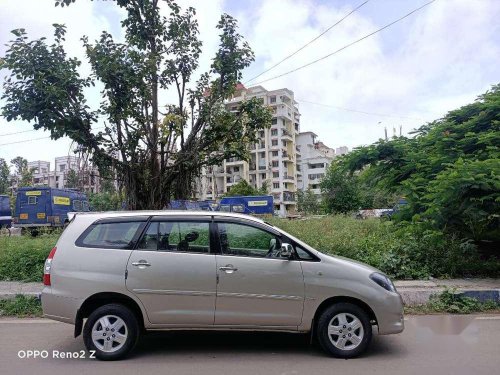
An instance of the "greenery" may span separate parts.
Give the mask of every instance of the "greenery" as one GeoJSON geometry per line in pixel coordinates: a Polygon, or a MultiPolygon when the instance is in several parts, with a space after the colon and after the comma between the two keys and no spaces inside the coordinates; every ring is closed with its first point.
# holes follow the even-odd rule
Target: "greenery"
{"type": "Polygon", "coordinates": [[[78,175],[76,171],[72,169],[70,169],[67,174],[66,176],[66,180],[65,187],[68,188],[78,188],[80,184],[78,175]]]}
{"type": "Polygon", "coordinates": [[[41,302],[37,298],[32,296],[17,295],[12,299],[6,299],[0,300],[0,316],[32,317],[37,317],[42,316],[41,302]]]}
{"type": "Polygon", "coordinates": [[[405,307],[405,313],[423,314],[434,313],[445,313],[468,314],[476,312],[482,312],[500,310],[500,304],[495,301],[491,301],[482,302],[474,298],[468,297],[456,292],[456,290],[451,289],[447,289],[441,293],[436,295],[432,295],[428,303],[424,305],[409,307],[405,307]]]}
{"type": "Polygon", "coordinates": [[[101,193],[90,193],[89,199],[90,207],[92,211],[113,211],[122,209],[122,203],[123,199],[119,193],[106,191],[101,193]]]}
{"type": "Polygon", "coordinates": [[[33,177],[34,169],[29,169],[27,160],[19,156],[11,160],[11,164],[15,167],[15,173],[20,179],[18,182],[18,186],[21,187],[31,186],[33,182],[33,177]]]}
{"type": "Polygon", "coordinates": [[[9,182],[10,171],[9,167],[6,161],[2,158],[0,158],[0,194],[7,194],[9,193],[10,181],[9,182]]]}
{"type": "Polygon", "coordinates": [[[489,276],[496,277],[500,276],[500,260],[496,259],[484,260],[479,257],[476,247],[473,243],[455,236],[448,236],[439,231],[430,229],[418,224],[401,224],[373,219],[357,220],[351,217],[342,215],[336,215],[317,218],[311,218],[303,220],[289,220],[273,218],[267,220],[302,240],[311,246],[325,253],[343,256],[369,264],[379,269],[396,279],[420,279],[430,277],[462,277],[489,276]]]}
{"type": "MultiPolygon", "coordinates": [[[[53,140],[68,136],[79,145],[79,150],[88,153],[102,176],[116,172],[119,183],[124,187],[127,206],[132,209],[160,209],[166,206],[170,199],[188,199],[193,191],[194,182],[202,167],[221,164],[223,160],[233,157],[249,160],[249,143],[256,143],[258,131],[270,125],[272,116],[270,110],[255,98],[241,102],[236,112],[225,107],[225,101],[234,96],[244,69],[254,61],[254,54],[237,30],[237,20],[226,14],[222,15],[218,24],[219,44],[209,71],[199,75],[197,71],[202,48],[195,9],[191,7],[183,10],[172,0],[161,1],[167,8],[168,18],[161,14],[159,0],[117,0],[108,6],[118,6],[126,15],[121,24],[125,38],[125,43],[116,42],[110,33],[103,31],[99,39],[93,42],[86,37],[82,38],[87,60],[92,72],[90,76],[82,77],[79,69],[81,61],[67,55],[64,45],[66,26],[54,23],[54,42],[50,45],[46,38],[30,40],[24,28],[13,30],[14,39],[7,44],[5,56],[0,60],[0,68],[7,69],[2,98],[5,103],[2,114],[9,121],[18,119],[34,123],[34,128],[49,131],[53,140]],[[97,82],[101,83],[103,100],[99,108],[91,108],[84,93],[97,82]],[[177,95],[175,104],[159,101],[169,89],[177,95]],[[102,124],[103,131],[93,131],[100,118],[105,120],[102,124]]],[[[55,1],[56,6],[71,5],[71,0],[55,1]]]]}
{"type": "Polygon", "coordinates": [[[403,195],[409,202],[394,219],[424,225],[431,230],[443,231],[449,235],[479,241],[495,241],[500,244],[500,147],[500,85],[496,85],[473,103],[450,112],[443,118],[422,126],[413,133],[414,137],[396,137],[388,141],[383,140],[368,146],[360,147],[333,163],[322,184],[328,209],[332,212],[347,212],[377,201],[390,207],[403,195]],[[389,198],[385,203],[378,199],[384,196],[389,198]],[[363,195],[360,191],[370,191],[363,195]]]}
{"type": "Polygon", "coordinates": [[[55,245],[60,234],[60,231],[56,231],[48,232],[40,231],[39,236],[33,237],[28,234],[21,236],[14,236],[8,237],[4,236],[0,236],[0,280],[9,281],[42,282],[43,273],[43,265],[50,251],[55,245]]]}
{"type": "Polygon", "coordinates": [[[232,186],[228,192],[223,195],[226,196],[253,196],[268,195],[268,186],[267,181],[263,183],[261,188],[257,189],[250,185],[246,180],[242,179],[242,180],[232,186]]]}
{"type": "Polygon", "coordinates": [[[302,190],[297,191],[297,210],[302,213],[307,215],[308,214],[319,214],[323,212],[323,208],[320,201],[317,196],[309,187],[305,192],[301,191],[302,190]]]}

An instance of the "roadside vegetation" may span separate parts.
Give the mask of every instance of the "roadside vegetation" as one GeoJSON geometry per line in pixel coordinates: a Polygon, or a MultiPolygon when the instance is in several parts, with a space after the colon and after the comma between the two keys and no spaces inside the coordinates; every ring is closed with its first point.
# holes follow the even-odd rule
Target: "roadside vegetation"
{"type": "Polygon", "coordinates": [[[398,279],[421,279],[429,276],[443,278],[469,276],[485,276],[498,277],[500,273],[500,260],[496,258],[485,260],[480,257],[473,242],[451,235],[446,235],[440,231],[429,229],[424,225],[416,224],[402,224],[375,219],[359,220],[347,215],[333,215],[316,218],[310,218],[302,220],[291,220],[272,218],[268,221],[325,253],[343,256],[366,263],[380,269],[392,277],[398,279]]]}
{"type": "Polygon", "coordinates": [[[14,297],[16,298],[0,300],[0,316],[32,317],[37,317],[42,316],[41,302],[37,298],[30,296],[18,295],[14,297]]]}
{"type": "Polygon", "coordinates": [[[44,262],[50,251],[54,246],[60,234],[60,231],[43,232],[34,237],[29,234],[18,236],[0,236],[0,280],[7,281],[42,282],[42,279],[44,262]]]}
{"type": "Polygon", "coordinates": [[[493,301],[488,301],[482,302],[474,298],[464,296],[451,289],[448,289],[439,294],[431,296],[430,300],[426,305],[410,306],[405,307],[405,313],[410,314],[420,314],[441,313],[464,314],[483,312],[500,312],[500,303],[493,301]]]}

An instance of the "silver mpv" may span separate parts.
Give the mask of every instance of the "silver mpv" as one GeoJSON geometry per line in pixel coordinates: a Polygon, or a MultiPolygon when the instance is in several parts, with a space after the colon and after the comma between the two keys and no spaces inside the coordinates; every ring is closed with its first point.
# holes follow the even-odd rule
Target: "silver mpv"
{"type": "Polygon", "coordinates": [[[404,329],[402,300],[390,280],[379,271],[367,265],[337,257],[325,255],[285,232],[254,217],[216,212],[134,211],[136,212],[80,213],[74,216],[45,262],[42,304],[45,317],[75,325],[75,338],[82,333],[86,349],[95,351],[97,358],[107,360],[122,359],[134,348],[141,332],[157,330],[211,329],[222,330],[280,331],[301,333],[310,332],[326,352],[337,357],[347,358],[356,356],[365,351],[372,338],[372,325],[380,335],[398,333],[404,329]]]}

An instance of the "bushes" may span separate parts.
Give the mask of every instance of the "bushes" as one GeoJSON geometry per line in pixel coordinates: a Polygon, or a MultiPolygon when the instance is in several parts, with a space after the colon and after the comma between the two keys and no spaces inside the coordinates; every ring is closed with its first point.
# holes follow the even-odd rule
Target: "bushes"
{"type": "Polygon", "coordinates": [[[16,297],[12,299],[0,300],[0,316],[8,316],[27,317],[42,316],[42,312],[41,305],[40,301],[36,298],[32,296],[17,295],[16,297]]]}
{"type": "Polygon", "coordinates": [[[36,237],[25,235],[18,237],[0,237],[0,280],[9,281],[8,280],[42,282],[43,268],[44,262],[50,251],[56,243],[60,233],[55,231],[54,233],[43,233],[36,237]]]}
{"type": "Polygon", "coordinates": [[[304,241],[313,247],[326,253],[343,256],[369,264],[398,279],[414,279],[430,277],[493,276],[500,276],[500,260],[481,260],[477,254],[475,246],[472,242],[453,237],[447,236],[437,230],[429,230],[422,225],[412,224],[395,224],[374,219],[360,220],[345,216],[338,215],[315,219],[291,221],[276,219],[269,220],[275,225],[285,230],[304,241]]]}

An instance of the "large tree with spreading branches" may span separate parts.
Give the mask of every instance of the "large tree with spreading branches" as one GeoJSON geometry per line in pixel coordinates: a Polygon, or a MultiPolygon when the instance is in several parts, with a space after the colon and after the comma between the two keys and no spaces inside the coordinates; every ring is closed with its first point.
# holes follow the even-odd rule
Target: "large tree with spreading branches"
{"type": "MultiPolygon", "coordinates": [[[[183,10],[173,1],[162,1],[170,11],[167,17],[161,14],[159,0],[117,0],[115,5],[124,9],[127,15],[122,23],[125,33],[125,43],[119,43],[105,30],[96,42],[83,37],[82,42],[93,73],[83,78],[79,68],[81,61],[66,54],[64,47],[66,26],[54,24],[54,40],[51,44],[46,38],[30,40],[24,29],[13,30],[14,38],[9,44],[5,55],[0,61],[0,67],[9,71],[4,84],[4,98],[3,116],[8,120],[22,119],[33,123],[34,128],[48,130],[54,140],[67,135],[89,153],[103,176],[115,169],[120,183],[124,188],[129,207],[135,209],[164,207],[171,198],[184,199],[191,195],[194,181],[203,166],[220,164],[223,160],[232,157],[248,159],[248,144],[256,141],[257,131],[270,125],[271,113],[256,98],[241,102],[237,111],[229,111],[224,103],[233,96],[243,71],[254,59],[253,52],[237,31],[237,20],[226,14],[222,15],[217,26],[220,32],[220,42],[209,71],[200,75],[196,74],[202,46],[194,7],[183,10]],[[90,108],[84,92],[96,82],[102,83],[102,100],[99,108],[90,108]],[[174,103],[161,102],[162,92],[173,90],[177,98],[174,103]]],[[[56,6],[70,5],[74,0],[55,1],[56,6]]]]}

